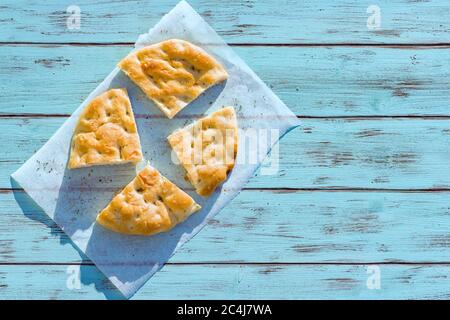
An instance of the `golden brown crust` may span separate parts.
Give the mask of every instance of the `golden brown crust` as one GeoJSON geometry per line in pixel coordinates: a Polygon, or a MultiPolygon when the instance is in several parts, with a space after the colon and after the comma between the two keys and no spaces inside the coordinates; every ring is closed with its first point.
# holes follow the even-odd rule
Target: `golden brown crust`
{"type": "Polygon", "coordinates": [[[119,164],[129,162],[135,163],[142,160],[142,155],[140,142],[133,113],[128,95],[125,89],[112,89],[95,98],[85,107],[80,116],[72,138],[71,149],[68,165],[69,169],[97,165],[119,164]]]}
{"type": "Polygon", "coordinates": [[[109,229],[113,231],[125,234],[138,235],[151,235],[169,230],[179,223],[183,221],[193,213],[199,210],[200,206],[187,194],[163,176],[155,169],[148,165],[118,194],[114,197],[110,203],[97,217],[97,222],[109,229]]]}
{"type": "Polygon", "coordinates": [[[238,138],[237,130],[238,131],[235,111],[233,107],[226,107],[207,116],[186,127],[176,131],[168,137],[169,144],[171,145],[181,163],[187,172],[188,179],[195,188],[197,193],[203,196],[209,196],[216,188],[220,184],[225,181],[229,172],[233,169],[237,152],[238,138]]]}
{"type": "Polygon", "coordinates": [[[139,86],[150,99],[165,113],[168,118],[172,118],[189,103],[195,99],[207,89],[212,86],[227,79],[228,75],[224,68],[211,56],[202,49],[184,40],[172,39],[152,45],[143,48],[130,54],[119,62],[118,66],[128,75],[135,84],[139,86]]]}

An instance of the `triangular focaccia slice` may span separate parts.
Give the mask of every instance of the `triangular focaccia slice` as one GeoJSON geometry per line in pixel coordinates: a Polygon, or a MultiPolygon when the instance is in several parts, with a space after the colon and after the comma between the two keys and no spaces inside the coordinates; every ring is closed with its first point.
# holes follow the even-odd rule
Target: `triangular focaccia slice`
{"type": "Polygon", "coordinates": [[[110,203],[97,217],[97,222],[109,229],[119,233],[137,235],[151,235],[169,230],[179,223],[183,221],[193,213],[199,210],[200,206],[187,194],[163,176],[155,169],[148,165],[118,194],[114,197],[110,203]]]}
{"type": "Polygon", "coordinates": [[[140,142],[133,113],[128,95],[126,89],[112,89],[95,98],[85,107],[80,116],[72,138],[70,155],[68,166],[70,169],[95,165],[101,165],[118,164],[130,162],[136,163],[142,160],[142,154],[140,142]]]}
{"type": "Polygon", "coordinates": [[[141,49],[133,52],[119,62],[118,66],[129,76],[134,83],[140,87],[143,91],[165,114],[168,118],[172,118],[183,108],[210,87],[228,78],[227,72],[215,59],[202,49],[186,41],[175,39],[171,39],[141,49]]]}
{"type": "Polygon", "coordinates": [[[234,167],[238,144],[237,123],[235,111],[233,107],[226,107],[207,116],[184,128],[178,130],[171,134],[168,138],[170,144],[187,173],[187,177],[191,183],[195,188],[197,193],[203,196],[209,196],[219,184],[226,180],[228,172],[234,167]]]}

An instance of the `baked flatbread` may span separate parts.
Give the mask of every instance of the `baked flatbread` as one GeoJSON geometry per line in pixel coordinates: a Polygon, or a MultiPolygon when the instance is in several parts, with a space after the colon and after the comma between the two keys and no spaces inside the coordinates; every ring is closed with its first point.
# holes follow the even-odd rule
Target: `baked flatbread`
{"type": "Polygon", "coordinates": [[[179,223],[183,221],[193,213],[199,210],[200,206],[187,194],[163,176],[155,169],[148,165],[118,194],[114,197],[110,203],[97,217],[97,222],[108,229],[119,233],[137,235],[151,235],[169,230],[179,223]]]}
{"type": "Polygon", "coordinates": [[[85,107],[80,116],[72,138],[71,149],[68,165],[69,169],[97,165],[101,165],[118,164],[130,162],[136,163],[142,160],[142,155],[140,142],[133,113],[128,95],[126,89],[112,89],[95,98],[85,107]]]}
{"type": "Polygon", "coordinates": [[[165,114],[168,118],[172,118],[183,108],[210,87],[228,78],[227,72],[215,59],[202,49],[184,40],[171,39],[141,49],[133,52],[119,62],[118,66],[129,76],[134,83],[140,87],[143,91],[165,114]]]}
{"type": "Polygon", "coordinates": [[[170,144],[187,173],[187,177],[191,183],[195,188],[197,193],[203,196],[209,196],[219,184],[226,180],[228,174],[234,166],[236,157],[238,140],[236,115],[233,107],[226,107],[204,118],[200,119],[194,123],[176,131],[169,136],[168,140],[170,144]]]}

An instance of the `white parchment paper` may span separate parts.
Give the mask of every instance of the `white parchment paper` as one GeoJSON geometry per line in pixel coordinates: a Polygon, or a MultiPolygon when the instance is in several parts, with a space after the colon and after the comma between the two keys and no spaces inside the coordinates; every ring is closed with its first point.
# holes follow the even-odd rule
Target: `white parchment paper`
{"type": "Polygon", "coordinates": [[[229,74],[229,79],[224,83],[210,89],[169,121],[152,102],[117,68],[98,86],[40,150],[11,176],[29,195],[61,228],[127,298],[132,296],[144,283],[162,267],[178,248],[200,231],[208,221],[235,197],[260,165],[263,158],[278,139],[258,139],[258,144],[250,143],[242,136],[249,131],[260,132],[273,129],[279,132],[279,137],[298,125],[298,119],[213,30],[186,2],[182,1],[146,34],[140,36],[135,45],[138,48],[172,38],[184,39],[200,46],[213,55],[224,65],[229,74]],[[102,166],[72,170],[66,168],[72,134],[79,114],[90,100],[107,90],[122,87],[127,88],[135,115],[145,158],[165,176],[189,193],[203,209],[169,232],[150,237],[128,236],[111,232],[94,223],[97,213],[107,205],[115,193],[121,190],[137,174],[134,165],[102,166]],[[171,132],[227,104],[236,107],[240,135],[237,164],[224,184],[210,198],[203,198],[196,195],[191,185],[184,180],[185,171],[171,160],[171,149],[165,139],[171,132]],[[257,161],[247,158],[251,155],[259,154],[257,161]]]}

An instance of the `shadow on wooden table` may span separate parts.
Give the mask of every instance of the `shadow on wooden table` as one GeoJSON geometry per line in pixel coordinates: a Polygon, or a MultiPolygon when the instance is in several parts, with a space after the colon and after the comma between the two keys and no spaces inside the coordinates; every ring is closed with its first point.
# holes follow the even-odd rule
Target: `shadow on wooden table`
{"type": "MultiPolygon", "coordinates": [[[[220,192],[220,188],[210,197],[206,199],[200,199],[196,197],[203,209],[169,232],[158,234],[151,237],[127,236],[112,232],[96,224],[95,219],[97,212],[107,204],[116,192],[120,190],[135,174],[135,166],[106,166],[91,172],[91,168],[86,168],[79,170],[66,170],[63,179],[56,203],[54,221],[24,192],[16,182],[11,179],[11,185],[15,189],[14,196],[25,216],[33,220],[43,223],[49,228],[52,235],[59,237],[61,244],[71,244],[77,251],[82,261],[79,270],[80,282],[85,285],[94,284],[97,291],[102,293],[107,299],[121,299],[125,298],[107,278],[113,277],[126,286],[123,289],[132,291],[130,284],[139,287],[153,274],[163,267],[175,251],[180,241],[186,236],[196,232],[215,202],[220,192]],[[80,239],[82,252],[71,239],[80,239]],[[101,269],[96,268],[88,257],[93,257],[96,265],[101,269]],[[106,174],[104,171],[115,171],[106,174]],[[84,192],[79,192],[81,186],[84,192]],[[100,185],[98,179],[103,181],[100,185]],[[93,184],[97,179],[97,185],[93,184]]],[[[79,263],[68,263],[66,272],[68,277],[74,274],[74,269],[68,268],[79,263]]]]}
{"type": "MultiPolygon", "coordinates": [[[[22,190],[20,185],[11,178],[10,177],[11,186],[13,190],[13,194],[15,199],[25,216],[30,219],[43,224],[48,227],[51,235],[59,238],[60,243],[64,245],[68,244],[72,245],[78,253],[81,259],[79,267],[79,279],[82,284],[87,286],[94,285],[96,290],[104,294],[105,298],[110,299],[124,299],[124,296],[120,292],[95,266],[86,256],[70,239],[59,227],[34,201],[26,192],[22,190]]],[[[69,266],[78,266],[78,261],[72,264],[68,263],[67,277],[74,274],[69,272],[69,266]]],[[[75,291],[78,289],[71,289],[75,291]]]]}

